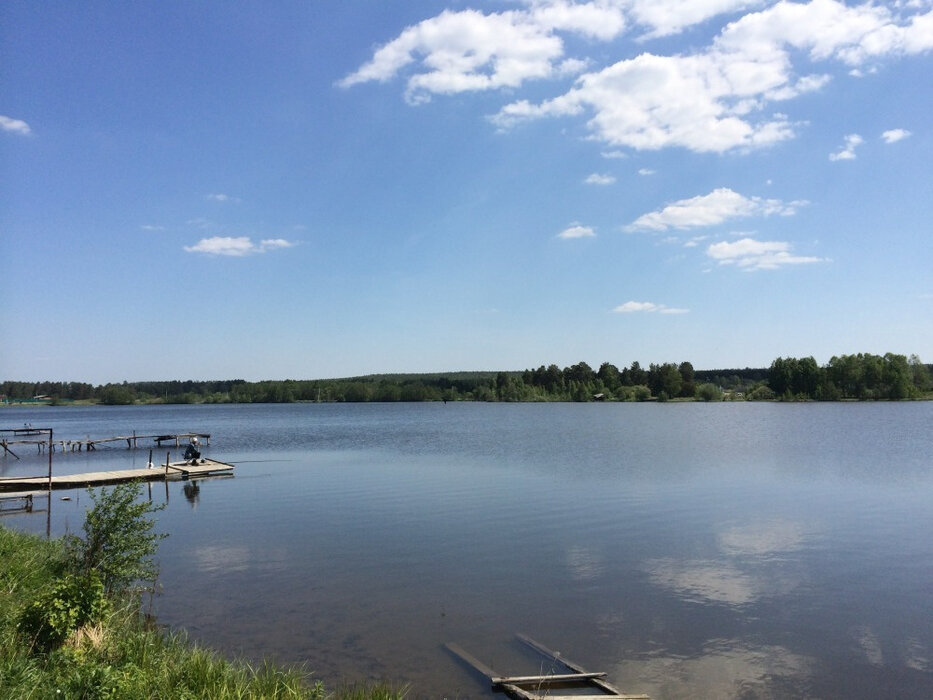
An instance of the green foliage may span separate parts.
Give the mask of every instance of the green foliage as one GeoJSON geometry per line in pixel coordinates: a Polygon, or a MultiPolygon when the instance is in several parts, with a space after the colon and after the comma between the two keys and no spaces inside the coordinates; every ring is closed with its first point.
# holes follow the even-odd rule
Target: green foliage
{"type": "MultiPolygon", "coordinates": [[[[450,401],[591,401],[598,393],[610,400],[642,400],[641,393],[635,398],[629,389],[640,386],[649,386],[650,396],[695,397],[698,384],[709,383],[721,387],[730,399],[750,396],[764,381],[781,400],[896,399],[917,398],[933,389],[930,365],[924,365],[916,355],[907,357],[889,353],[883,356],[864,354],[834,357],[822,368],[811,358],[778,358],[767,368],[695,370],[691,362],[652,364],[645,371],[637,360],[623,370],[606,361],[595,371],[584,361],[562,368],[554,364],[517,372],[455,372],[439,374],[388,374],[324,380],[294,380],[247,382],[243,380],[140,382],[98,386],[76,383],[50,382],[32,383],[0,382],[0,393],[12,397],[48,396],[53,403],[59,400],[85,399],[114,404],[141,402],[168,403],[233,403],[450,401]]],[[[764,400],[766,391],[756,391],[756,398],[764,400]]]]}
{"type": "Polygon", "coordinates": [[[680,373],[682,382],[680,396],[685,397],[694,397],[697,387],[695,379],[695,371],[692,363],[684,361],[678,367],[678,372],[680,373]]]}
{"type": "Polygon", "coordinates": [[[696,398],[701,401],[707,402],[723,400],[723,392],[717,385],[710,383],[704,383],[696,387],[696,398]]]}
{"type": "Polygon", "coordinates": [[[67,574],[56,582],[41,596],[24,609],[19,621],[19,628],[31,647],[45,651],[59,645],[80,627],[100,621],[109,608],[100,576],[95,570],[83,575],[67,574]]]}
{"type": "Polygon", "coordinates": [[[71,537],[67,542],[73,554],[77,571],[86,577],[95,571],[99,574],[108,595],[126,591],[137,581],[152,581],[158,573],[152,558],[163,535],[153,533],[155,523],[148,515],[163,509],[164,505],[156,506],[149,502],[139,501],[140,487],[138,483],[119,484],[111,489],[88,489],[94,505],[86,514],[84,525],[84,539],[71,537]]]}
{"type": "Polygon", "coordinates": [[[761,384],[748,392],[746,396],[748,400],[755,401],[773,400],[775,397],[774,391],[766,384],[761,384]]]}
{"type": "Polygon", "coordinates": [[[683,384],[683,378],[678,366],[672,363],[665,363],[660,365],[652,364],[649,367],[647,383],[653,394],[660,400],[666,400],[680,395],[683,384]]]}
{"type": "Polygon", "coordinates": [[[122,385],[108,384],[98,392],[98,396],[100,403],[108,405],[128,405],[134,403],[135,397],[133,390],[126,384],[122,385]]]}

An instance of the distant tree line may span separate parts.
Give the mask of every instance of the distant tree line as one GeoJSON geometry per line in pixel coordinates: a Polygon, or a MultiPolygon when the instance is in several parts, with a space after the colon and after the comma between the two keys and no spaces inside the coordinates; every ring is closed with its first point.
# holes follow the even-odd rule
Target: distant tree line
{"type": "Polygon", "coordinates": [[[787,400],[829,400],[854,399],[864,400],[883,399],[894,400],[918,398],[931,389],[931,368],[922,363],[916,355],[907,356],[888,353],[883,355],[861,354],[835,356],[821,368],[812,357],[798,358],[778,358],[773,361],[768,374],[768,387],[775,397],[787,400]]]}
{"type": "Polygon", "coordinates": [[[919,398],[931,390],[931,368],[914,355],[908,357],[889,353],[882,356],[866,354],[834,356],[823,368],[812,358],[776,358],[769,368],[695,370],[691,362],[651,364],[646,368],[636,361],[621,369],[606,361],[595,370],[584,361],[561,369],[555,364],[522,371],[379,375],[327,380],[293,380],[248,382],[244,380],[140,382],[98,385],[69,382],[0,382],[0,394],[10,400],[82,401],[113,405],[141,403],[251,403],[325,402],[507,401],[634,401],[692,399],[707,401],[732,400],[862,400],[919,398]]]}

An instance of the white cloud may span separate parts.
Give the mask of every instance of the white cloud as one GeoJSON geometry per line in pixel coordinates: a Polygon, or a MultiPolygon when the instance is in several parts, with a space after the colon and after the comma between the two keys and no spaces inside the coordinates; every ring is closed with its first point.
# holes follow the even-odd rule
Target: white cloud
{"type": "Polygon", "coordinates": [[[805,201],[797,201],[786,203],[776,199],[766,199],[759,197],[746,197],[728,188],[718,188],[709,194],[678,201],[668,205],[660,210],[642,215],[625,228],[629,231],[645,230],[656,231],[666,231],[670,229],[685,229],[716,225],[735,218],[776,215],[787,216],[795,214],[798,207],[805,205],[805,201]]]}
{"type": "Polygon", "coordinates": [[[841,150],[835,153],[829,154],[829,160],[833,161],[844,160],[854,160],[856,157],[855,150],[863,141],[862,137],[857,134],[850,134],[845,137],[845,143],[841,150]]]}
{"type": "MultiPolygon", "coordinates": [[[[781,2],[728,24],[710,46],[696,53],[665,56],[645,53],[581,76],[567,93],[535,104],[523,99],[506,105],[489,119],[501,129],[508,129],[524,121],[546,117],[592,115],[587,123],[595,139],[617,146],[648,150],[677,146],[698,152],[759,149],[793,137],[796,126],[784,114],[768,115],[763,111],[770,103],[787,100],[821,89],[830,79],[822,73],[796,75],[794,61],[837,61],[851,66],[884,57],[918,53],[933,48],[933,13],[895,16],[886,8],[868,4],[850,7],[836,0],[813,0],[807,3],[781,2]]],[[[658,12],[695,7],[699,16],[737,9],[752,4],[735,1],[683,3],[664,0],[658,12]]],[[[656,21],[657,31],[676,31],[676,21],[656,21]]],[[[656,3],[638,5],[645,13],[656,3]]]]}
{"type": "Polygon", "coordinates": [[[782,50],[786,46],[808,52],[812,61],[834,59],[856,68],[869,59],[919,53],[933,48],[933,11],[922,14],[893,13],[888,7],[868,2],[849,6],[838,0],[813,0],[805,3],[781,1],[758,13],[751,13],[726,27],[718,41],[721,46],[745,53],[752,51],[759,55],[782,50]]]}
{"type": "Polygon", "coordinates": [[[688,27],[700,23],[717,15],[740,10],[762,4],[762,0],[632,0],[630,9],[633,19],[639,24],[653,28],[642,39],[666,36],[679,33],[688,27]]]}
{"type": "Polygon", "coordinates": [[[376,50],[371,60],[338,83],[342,88],[371,81],[386,82],[411,66],[413,74],[407,80],[406,99],[413,104],[428,101],[432,95],[517,87],[528,80],[554,77],[582,70],[588,65],[581,59],[564,59],[564,45],[554,31],[572,32],[593,39],[605,41],[618,35],[625,26],[621,9],[605,2],[577,3],[554,1],[536,3],[527,11],[519,10],[487,14],[471,9],[456,12],[448,10],[405,29],[398,37],[376,50]]]}
{"type": "Polygon", "coordinates": [[[223,256],[242,257],[253,254],[261,253],[275,249],[292,247],[294,243],[281,239],[264,239],[258,245],[254,244],[250,238],[245,236],[239,237],[228,237],[216,236],[202,239],[196,245],[183,247],[186,252],[223,256]]]}
{"type": "Polygon", "coordinates": [[[260,252],[267,250],[286,248],[292,247],[296,244],[284,239],[263,239],[260,243],[260,252]]]}
{"type": "Polygon", "coordinates": [[[584,182],[587,184],[600,185],[610,185],[616,182],[616,178],[613,175],[593,173],[586,178],[584,182]]]}
{"type": "Polygon", "coordinates": [[[226,194],[220,193],[213,193],[206,195],[206,198],[211,201],[222,203],[226,203],[228,202],[235,203],[240,201],[239,199],[226,194]]]}
{"type": "Polygon", "coordinates": [[[165,230],[165,226],[157,225],[146,224],[139,227],[144,231],[153,232],[161,231],[165,230]]]}
{"type": "Polygon", "coordinates": [[[530,10],[528,17],[531,21],[545,29],[575,33],[593,39],[605,41],[611,40],[623,32],[626,23],[622,3],[617,0],[597,0],[593,2],[576,2],[565,0],[529,0],[530,10]]]}
{"type": "Polygon", "coordinates": [[[31,135],[31,128],[26,122],[21,120],[12,118],[4,115],[0,115],[0,130],[21,135],[31,135]]]}
{"type": "Polygon", "coordinates": [[[787,265],[808,264],[826,261],[822,258],[814,257],[797,256],[790,254],[790,243],[779,241],[760,241],[749,238],[744,238],[734,242],[723,242],[712,244],[707,248],[706,254],[715,260],[721,265],[735,265],[746,270],[775,269],[787,265]]]}
{"type": "Polygon", "coordinates": [[[898,129],[887,130],[882,133],[882,139],[889,144],[895,143],[911,136],[911,132],[905,129],[897,128],[898,129]]]}
{"type": "Polygon", "coordinates": [[[572,224],[567,228],[560,232],[556,237],[563,239],[573,239],[589,237],[596,237],[595,230],[591,227],[585,226],[578,224],[572,224]]]}
{"type": "Polygon", "coordinates": [[[642,176],[647,176],[655,174],[656,171],[646,168],[642,168],[638,170],[638,174],[642,176]]]}
{"type": "Polygon", "coordinates": [[[593,113],[588,123],[594,138],[615,146],[624,146],[640,150],[652,150],[676,146],[699,152],[723,152],[737,148],[758,148],[791,138],[794,126],[783,116],[752,120],[749,115],[759,110],[769,94],[780,88],[784,91],[771,97],[785,99],[817,86],[816,82],[799,83],[795,92],[789,81],[784,61],[758,62],[709,52],[690,56],[659,56],[648,53],[618,62],[599,71],[582,75],[568,93],[535,105],[524,99],[508,104],[488,119],[503,131],[530,119],[593,113]]]}
{"type": "Polygon", "coordinates": [[[567,55],[562,34],[580,35],[591,42],[609,42],[634,25],[648,29],[642,39],[672,35],[716,16],[764,7],[727,24],[711,44],[694,52],[664,56],[647,52],[581,75],[569,91],[538,103],[518,98],[488,118],[502,131],[532,119],[587,115],[592,138],[613,146],[645,150],[679,147],[698,152],[760,149],[794,137],[797,126],[784,114],[768,114],[768,105],[822,89],[830,79],[824,70],[810,72],[806,63],[838,62],[861,74],[875,69],[865,63],[933,50],[933,12],[928,1],[885,5],[867,2],[850,6],[841,0],[812,0],[805,2],[758,0],[517,0],[512,10],[486,14],[478,10],[446,11],[404,29],[398,36],[374,51],[371,59],[338,83],[343,88],[370,81],[386,82],[406,73],[405,99],[414,104],[430,100],[433,95],[518,88],[530,80],[556,78],[586,70],[592,60],[567,55]]]}
{"type": "Polygon", "coordinates": [[[658,304],[651,302],[628,301],[612,309],[614,313],[648,313],[675,314],[681,314],[688,313],[690,310],[683,308],[677,308],[669,307],[663,304],[658,304]]]}

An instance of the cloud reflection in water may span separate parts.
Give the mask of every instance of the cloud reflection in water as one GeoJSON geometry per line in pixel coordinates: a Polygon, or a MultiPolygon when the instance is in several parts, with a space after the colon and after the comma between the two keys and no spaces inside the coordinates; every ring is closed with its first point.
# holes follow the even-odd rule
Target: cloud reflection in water
{"type": "Polygon", "coordinates": [[[725,640],[711,640],[696,657],[661,656],[621,661],[609,675],[614,678],[627,679],[624,684],[627,692],[644,692],[655,698],[674,700],[682,698],[735,698],[742,697],[805,696],[807,679],[811,673],[812,661],[806,657],[791,652],[784,647],[771,645],[754,647],[735,639],[725,640]]]}
{"type": "MultiPolygon", "coordinates": [[[[784,519],[773,519],[726,525],[714,533],[719,555],[685,559],[672,557],[654,558],[644,562],[643,567],[652,583],[691,603],[730,606],[741,612],[761,599],[785,595],[800,585],[804,576],[801,570],[787,561],[789,555],[805,546],[809,537],[808,529],[800,523],[784,519]]],[[[672,698],[717,697],[767,697],[773,694],[795,696],[805,694],[812,667],[811,659],[778,645],[756,645],[745,639],[711,639],[695,654],[671,653],[665,650],[646,658],[620,662],[614,677],[631,679],[625,687],[657,697],[672,698]]]]}

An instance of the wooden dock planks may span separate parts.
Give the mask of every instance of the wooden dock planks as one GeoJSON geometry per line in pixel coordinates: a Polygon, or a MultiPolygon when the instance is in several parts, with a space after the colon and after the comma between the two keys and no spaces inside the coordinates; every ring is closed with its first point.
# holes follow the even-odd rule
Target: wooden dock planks
{"type": "Polygon", "coordinates": [[[527,636],[519,634],[517,638],[533,649],[566,667],[574,673],[516,676],[503,676],[455,644],[449,643],[445,645],[448,650],[489,679],[494,689],[500,690],[519,700],[651,700],[648,695],[623,693],[604,680],[606,674],[601,672],[589,672],[577,663],[570,661],[527,636]],[[559,687],[580,689],[588,688],[598,691],[592,694],[559,694],[559,687]]]}
{"type": "Polygon", "coordinates": [[[95,451],[98,445],[113,443],[126,442],[127,449],[134,449],[139,447],[139,441],[151,440],[156,447],[161,447],[164,442],[174,443],[175,447],[179,447],[182,442],[196,438],[203,440],[210,446],[211,435],[206,433],[180,433],[149,435],[127,435],[93,439],[89,438],[83,439],[52,440],[51,437],[44,439],[24,439],[15,436],[20,435],[31,435],[41,431],[33,430],[28,433],[22,433],[20,429],[0,429],[0,433],[13,433],[15,439],[0,438],[0,448],[19,459],[9,446],[35,446],[40,454],[47,448],[53,449],[57,448],[63,453],[68,452],[95,451]]]}
{"type": "Polygon", "coordinates": [[[196,465],[180,462],[156,465],[152,468],[127,469],[54,476],[28,477],[0,478],[0,491],[7,492],[30,491],[46,488],[51,484],[51,489],[71,489],[127,482],[136,480],[143,481],[157,481],[183,479],[219,474],[228,474],[233,471],[234,465],[210,459],[203,459],[196,465]]]}

